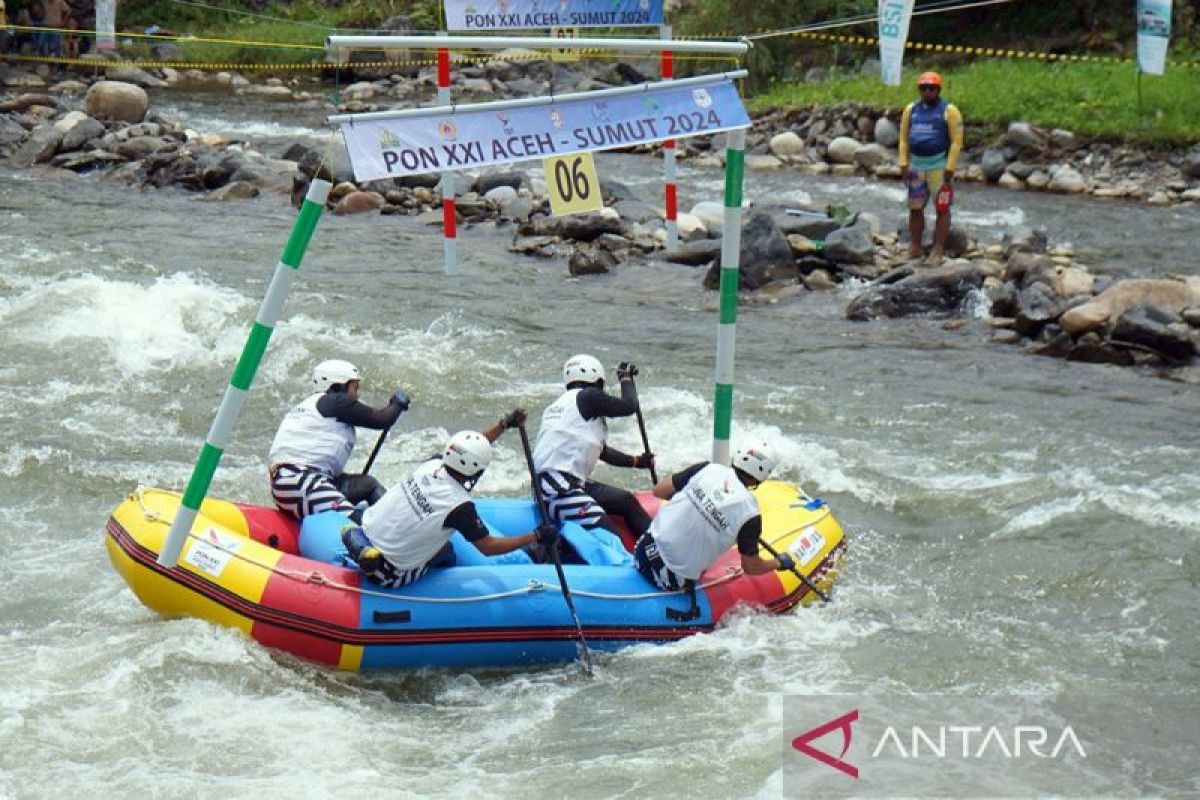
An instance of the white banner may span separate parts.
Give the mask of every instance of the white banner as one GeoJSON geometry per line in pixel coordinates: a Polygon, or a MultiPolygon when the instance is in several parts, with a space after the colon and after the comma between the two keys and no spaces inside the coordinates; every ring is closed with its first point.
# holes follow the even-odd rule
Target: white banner
{"type": "Polygon", "coordinates": [[[453,31],[512,30],[557,27],[607,27],[656,26],[664,23],[663,0],[444,0],[447,29],[453,31]]]}
{"type": "Polygon", "coordinates": [[[885,85],[901,85],[903,56],[908,36],[910,22],[915,0],[879,0],[879,42],[881,62],[882,78],[885,85]]]}
{"type": "Polygon", "coordinates": [[[95,0],[96,50],[112,50],[116,49],[115,30],[115,10],[116,0],[95,0]]]}
{"type": "Polygon", "coordinates": [[[1163,75],[1171,30],[1172,0],[1138,0],[1136,4],[1137,24],[1137,58],[1139,70],[1148,74],[1163,75]]]}
{"type": "Polygon", "coordinates": [[[474,110],[464,105],[449,113],[431,108],[429,113],[388,119],[369,119],[344,121],[340,127],[357,181],[367,181],[420,173],[461,170],[576,153],[628,147],[637,144],[745,128],[751,124],[734,84],[729,78],[715,77],[712,82],[673,87],[666,84],[630,93],[593,99],[583,98],[493,110],[474,110]]]}

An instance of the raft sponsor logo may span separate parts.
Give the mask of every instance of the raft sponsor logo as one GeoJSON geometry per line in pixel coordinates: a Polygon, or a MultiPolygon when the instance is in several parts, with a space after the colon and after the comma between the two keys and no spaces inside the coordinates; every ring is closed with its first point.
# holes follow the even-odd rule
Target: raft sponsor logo
{"type": "Polygon", "coordinates": [[[784,697],[784,796],[805,797],[851,793],[861,797],[920,796],[978,797],[1136,795],[1163,785],[1187,786],[1193,778],[1188,767],[1200,758],[1193,731],[1200,698],[1137,709],[1138,698],[1124,696],[1096,698],[954,697],[937,695],[892,697],[792,696],[784,697]],[[1140,776],[1132,781],[1145,780],[1145,791],[1132,789],[1130,775],[1141,759],[1163,761],[1163,742],[1153,742],[1153,736],[1162,736],[1168,748],[1191,750],[1169,761],[1173,775],[1140,776]],[[1113,725],[1112,720],[1148,716],[1146,726],[1113,725]]]}
{"type": "Polygon", "coordinates": [[[235,552],[241,546],[241,539],[235,536],[224,534],[211,527],[196,539],[184,558],[185,562],[215,577],[220,577],[235,552]]]}

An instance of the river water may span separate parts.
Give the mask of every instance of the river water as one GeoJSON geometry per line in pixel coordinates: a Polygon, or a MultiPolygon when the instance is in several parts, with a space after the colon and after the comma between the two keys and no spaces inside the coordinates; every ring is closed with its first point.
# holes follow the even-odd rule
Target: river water
{"type": "MultiPolygon", "coordinates": [[[[832,605],[776,619],[744,614],[713,635],[599,657],[597,679],[584,682],[571,667],[509,673],[437,672],[368,676],[335,674],[268,651],[234,632],[194,620],[163,620],[140,605],[109,565],[101,537],[108,512],[139,483],[182,489],[295,216],[282,196],[224,205],[177,193],[0,172],[0,633],[0,798],[61,796],[248,797],[287,791],[310,798],[379,792],[394,796],[779,797],[789,726],[782,713],[784,695],[858,693],[1171,695],[1199,684],[1200,476],[1197,469],[1198,389],[1126,370],[1033,357],[990,341],[980,320],[952,332],[927,318],[855,325],[840,316],[849,290],[744,306],[739,319],[735,434],[772,438],[783,458],[782,476],[827,499],[851,536],[851,559],[832,605]]],[[[442,276],[440,234],[403,217],[324,217],[214,484],[212,494],[268,504],[264,457],[282,409],[302,392],[310,365],[326,357],[349,357],[365,371],[364,399],[378,402],[400,385],[415,402],[383,449],[374,473],[394,482],[454,429],[483,426],[516,404],[537,412],[556,395],[562,360],[578,351],[638,363],[650,438],[665,470],[706,457],[709,447],[716,301],[692,268],[665,264],[621,267],[612,275],[573,281],[562,264],[507,254],[508,234],[481,227],[460,232],[461,278],[442,276]]],[[[1195,270],[1200,225],[1192,212],[964,188],[962,218],[990,239],[1007,226],[1040,223],[1099,269],[1149,275],[1195,270]]],[[[748,200],[843,201],[898,221],[896,187],[796,175],[751,176],[748,200]]],[[[199,100],[176,110],[270,143],[305,133],[303,121],[251,128],[250,115],[199,100]]],[[[518,441],[504,440],[478,492],[521,495],[527,487],[518,441]]],[[[601,168],[653,200],[658,162],[622,155],[600,159],[601,168]]],[[[719,199],[720,173],[684,170],[684,193],[692,199],[719,199]]],[[[636,425],[615,424],[614,444],[634,449],[636,425]]],[[[644,477],[612,470],[606,477],[636,487],[644,477]]]]}

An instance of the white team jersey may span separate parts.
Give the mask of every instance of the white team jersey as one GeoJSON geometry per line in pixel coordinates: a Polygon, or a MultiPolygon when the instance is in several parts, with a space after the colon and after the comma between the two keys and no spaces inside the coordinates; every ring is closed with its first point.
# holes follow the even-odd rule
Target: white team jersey
{"type": "Polygon", "coordinates": [[[285,416],[270,447],[268,460],[270,465],[289,464],[320,469],[336,477],[342,473],[356,443],[356,427],[322,415],[316,409],[317,402],[324,394],[317,392],[295,405],[285,416]]]}
{"type": "Polygon", "coordinates": [[[588,480],[606,443],[607,427],[604,417],[586,421],[579,412],[577,400],[580,388],[567,391],[545,409],[533,453],[535,467],[538,472],[552,470],[576,476],[582,480],[588,480]]]}
{"type": "Polygon", "coordinates": [[[696,473],[687,484],[660,508],[649,529],[657,545],[663,561],[677,576],[694,580],[722,554],[734,544],[742,526],[760,513],[756,500],[730,467],[718,464],[709,464],[696,473]]]}
{"type": "Polygon", "coordinates": [[[447,516],[457,507],[470,501],[470,495],[460,483],[449,475],[440,458],[432,459],[420,465],[409,478],[389,490],[380,501],[366,510],[363,519],[363,528],[371,543],[400,571],[417,568],[429,562],[446,543],[454,531],[444,525],[447,516]]]}

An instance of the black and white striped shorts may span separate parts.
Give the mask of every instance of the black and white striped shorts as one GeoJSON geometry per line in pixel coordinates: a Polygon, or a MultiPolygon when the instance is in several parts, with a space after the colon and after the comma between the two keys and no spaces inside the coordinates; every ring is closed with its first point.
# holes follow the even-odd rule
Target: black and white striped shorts
{"type": "Polygon", "coordinates": [[[565,522],[575,522],[585,528],[596,528],[605,517],[605,511],[593,497],[584,490],[583,483],[575,476],[551,470],[547,470],[538,474],[539,487],[547,502],[548,510],[551,520],[557,525],[561,525],[565,522]]]}
{"type": "Polygon", "coordinates": [[[285,464],[273,466],[270,472],[270,484],[273,499],[279,508],[301,520],[310,515],[331,510],[349,513],[355,508],[337,487],[332,476],[321,470],[285,464]]]}
{"type": "Polygon", "coordinates": [[[667,591],[675,591],[685,588],[688,580],[680,577],[669,568],[662,559],[657,544],[651,535],[646,534],[638,539],[635,547],[634,554],[638,570],[642,575],[661,589],[667,591]]]}

